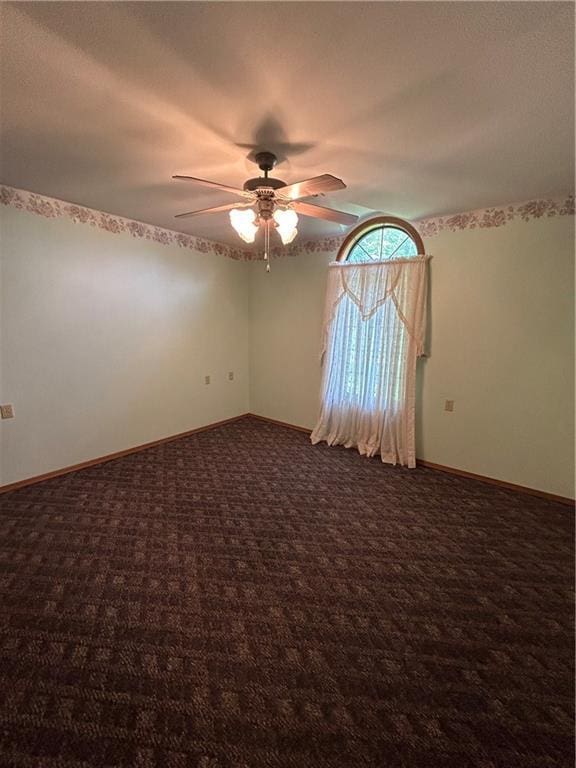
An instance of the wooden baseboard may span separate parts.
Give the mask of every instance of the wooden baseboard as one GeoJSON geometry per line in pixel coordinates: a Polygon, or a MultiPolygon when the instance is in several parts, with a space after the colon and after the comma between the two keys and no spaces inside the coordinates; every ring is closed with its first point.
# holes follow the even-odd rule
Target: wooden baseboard
{"type": "Polygon", "coordinates": [[[110,454],[89,460],[73,465],[12,483],[0,486],[0,494],[4,493],[83,469],[100,464],[168,442],[189,436],[193,434],[216,428],[243,419],[250,415],[246,413],[238,416],[212,423],[207,425],[153,441],[110,454]]]}
{"type": "Polygon", "coordinates": [[[443,472],[476,480],[505,488],[510,490],[535,496],[568,505],[574,506],[575,500],[569,497],[562,496],[532,488],[485,476],[459,469],[423,460],[417,459],[417,465],[443,472]]]}
{"type": "MultiPolygon", "coordinates": [[[[574,507],[575,501],[574,499],[504,481],[451,467],[431,462],[425,460],[417,459],[417,465],[443,472],[468,478],[494,485],[506,488],[506,489],[543,498],[574,507]]],[[[257,419],[307,433],[311,433],[311,429],[306,428],[294,425],[255,414],[247,414],[250,416],[257,419]]]]}
{"type": "MultiPolygon", "coordinates": [[[[309,434],[313,431],[308,428],[292,424],[251,413],[247,413],[143,444],[127,449],[90,460],[12,483],[0,486],[0,494],[103,463],[165,443],[241,420],[249,417],[309,434]]],[[[425,460],[417,459],[417,465],[431,469],[476,480],[505,488],[513,491],[543,498],[574,507],[574,499],[484,476],[456,468],[438,464],[425,460]]]]}
{"type": "Polygon", "coordinates": [[[285,427],[295,430],[309,434],[313,431],[311,429],[291,424],[259,415],[258,414],[249,413],[247,416],[263,421],[285,427]]]}

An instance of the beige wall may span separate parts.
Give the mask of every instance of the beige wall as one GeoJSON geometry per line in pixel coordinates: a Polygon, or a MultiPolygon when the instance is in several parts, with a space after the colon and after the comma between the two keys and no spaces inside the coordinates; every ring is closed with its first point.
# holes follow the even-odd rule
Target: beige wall
{"type": "MultiPolygon", "coordinates": [[[[420,362],[417,456],[426,460],[566,496],[574,496],[574,302],[574,217],[565,216],[524,222],[516,220],[500,228],[444,232],[426,241],[427,251],[432,254],[429,358],[420,362]],[[453,414],[443,411],[444,399],[456,400],[453,414]]],[[[266,274],[261,263],[251,263],[251,410],[258,414],[310,428],[316,420],[320,379],[318,351],[327,265],[334,255],[323,253],[280,258],[272,262],[272,273],[266,274]]]]}
{"type": "Polygon", "coordinates": [[[133,239],[129,234],[113,234],[61,218],[52,220],[12,208],[1,207],[0,240],[2,262],[0,403],[14,403],[16,418],[1,422],[1,484],[6,484],[244,413],[248,410],[248,267],[229,258],[133,239]],[[236,374],[233,382],[226,379],[230,369],[236,374]],[[204,385],[204,375],[211,375],[211,385],[204,385]]]}

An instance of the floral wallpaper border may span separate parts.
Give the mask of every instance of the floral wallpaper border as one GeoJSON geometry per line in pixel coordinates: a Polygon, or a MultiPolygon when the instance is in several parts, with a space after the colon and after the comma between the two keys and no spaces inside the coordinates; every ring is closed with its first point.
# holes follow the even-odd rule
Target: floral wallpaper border
{"type": "Polygon", "coordinates": [[[0,203],[49,218],[65,217],[76,223],[88,224],[114,234],[127,233],[133,237],[147,240],[166,245],[175,245],[198,252],[222,255],[237,260],[249,260],[251,256],[250,252],[241,248],[234,248],[223,244],[107,213],[4,185],[0,185],[0,203]]]}
{"type": "Polygon", "coordinates": [[[540,199],[504,206],[487,208],[440,217],[425,218],[415,222],[415,226],[423,237],[431,237],[443,231],[454,231],[467,229],[500,227],[515,219],[526,221],[533,219],[546,218],[567,215],[575,215],[575,199],[573,194],[564,198],[553,200],[540,199]]]}
{"type": "MultiPolygon", "coordinates": [[[[118,216],[4,185],[0,185],[0,203],[50,218],[65,217],[77,223],[88,224],[115,234],[124,232],[136,237],[166,245],[175,245],[199,252],[223,255],[236,260],[261,260],[261,254],[241,247],[236,248],[223,244],[118,216]]],[[[540,199],[504,206],[487,208],[445,216],[425,218],[412,222],[423,237],[430,238],[444,231],[454,232],[468,229],[501,227],[516,219],[524,221],[575,214],[575,199],[573,194],[561,199],[540,199]]],[[[286,247],[278,246],[272,249],[272,256],[291,256],[302,253],[336,252],[345,236],[335,236],[321,239],[294,243],[286,247]]]]}
{"type": "MultiPolygon", "coordinates": [[[[487,208],[445,216],[425,218],[411,222],[424,238],[430,238],[444,231],[454,232],[459,230],[500,227],[516,219],[524,221],[575,214],[575,199],[573,194],[561,199],[540,199],[497,207],[487,208]]],[[[295,255],[299,253],[336,252],[344,240],[344,236],[327,238],[300,243],[296,242],[285,248],[275,248],[272,252],[274,256],[287,255],[295,255]]]]}

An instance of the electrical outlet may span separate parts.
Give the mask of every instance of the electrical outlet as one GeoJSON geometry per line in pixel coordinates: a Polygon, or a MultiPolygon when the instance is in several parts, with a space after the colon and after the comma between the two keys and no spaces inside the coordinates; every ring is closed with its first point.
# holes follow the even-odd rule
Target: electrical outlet
{"type": "Polygon", "coordinates": [[[206,375],[205,378],[205,384],[208,385],[210,384],[211,378],[210,380],[210,375],[206,375]]]}
{"type": "Polygon", "coordinates": [[[12,404],[6,404],[0,406],[0,417],[3,419],[9,419],[14,417],[14,409],[12,404]]]}
{"type": "Polygon", "coordinates": [[[234,373],[233,371],[229,371],[228,374],[228,379],[229,381],[233,381],[234,379],[234,373]]]}
{"type": "Polygon", "coordinates": [[[453,412],[454,410],[454,400],[445,400],[445,403],[444,410],[448,412],[453,412]]]}

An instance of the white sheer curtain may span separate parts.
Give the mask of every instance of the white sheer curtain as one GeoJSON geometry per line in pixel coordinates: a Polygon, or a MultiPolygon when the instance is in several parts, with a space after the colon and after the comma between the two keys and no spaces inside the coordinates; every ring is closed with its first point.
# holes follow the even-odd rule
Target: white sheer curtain
{"type": "Polygon", "coordinates": [[[383,462],[415,467],[415,380],[417,356],[422,355],[425,330],[428,255],[412,258],[360,264],[330,263],[323,330],[323,376],[320,418],[311,436],[312,443],[324,442],[358,448],[361,454],[369,456],[380,454],[383,462]]]}

